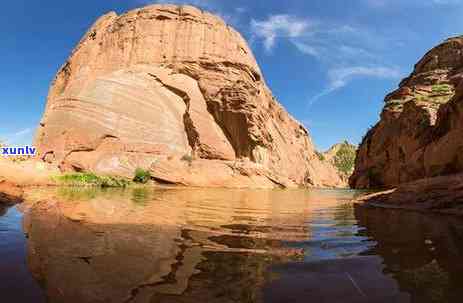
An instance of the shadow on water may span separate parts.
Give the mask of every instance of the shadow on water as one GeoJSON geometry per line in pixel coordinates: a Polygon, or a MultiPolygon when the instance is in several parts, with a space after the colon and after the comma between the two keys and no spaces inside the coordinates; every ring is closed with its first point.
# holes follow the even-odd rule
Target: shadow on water
{"type": "Polygon", "coordinates": [[[5,205],[1,205],[0,203],[0,217],[4,216],[5,214],[6,216],[7,210],[8,212],[9,207],[5,205]]]}
{"type": "Polygon", "coordinates": [[[24,213],[23,224],[27,238],[27,251],[21,228],[21,214],[16,211],[15,220],[7,219],[9,211],[0,218],[0,225],[8,226],[6,233],[10,239],[23,239],[16,243],[10,242],[10,251],[1,251],[5,259],[13,254],[19,256],[6,268],[4,259],[0,261],[2,281],[27,260],[28,269],[17,275],[25,281],[33,276],[43,290],[19,281],[15,291],[5,289],[1,294],[11,302],[42,302],[23,299],[17,289],[39,298],[44,295],[48,302],[211,302],[347,302],[454,302],[462,295],[457,286],[463,271],[457,261],[461,253],[461,220],[446,221],[417,214],[353,208],[352,199],[358,193],[353,191],[273,191],[135,188],[123,190],[68,189],[38,190],[27,194],[26,202],[18,207],[24,213]],[[23,255],[17,253],[23,247],[23,255]]]}
{"type": "MultiPolygon", "coordinates": [[[[308,297],[323,302],[385,302],[440,303],[460,302],[463,295],[463,264],[461,260],[463,253],[463,222],[460,218],[428,215],[412,212],[349,206],[343,205],[344,211],[337,212],[335,221],[342,226],[351,226],[356,230],[355,235],[343,234],[352,240],[352,245],[357,248],[354,254],[349,253],[351,244],[341,248],[347,250],[347,254],[336,254],[336,245],[328,249],[329,258],[324,258],[323,253],[318,253],[322,257],[310,258],[306,263],[293,263],[273,266],[273,272],[278,273],[280,278],[268,284],[265,290],[265,302],[304,302],[308,297]],[[357,223],[350,222],[353,217],[357,223]]],[[[347,243],[339,235],[334,237],[326,237],[321,241],[321,251],[333,241],[347,243]]],[[[311,240],[312,246],[320,242],[311,240]]],[[[327,229],[321,232],[326,235],[327,229]]]]}
{"type": "Polygon", "coordinates": [[[0,205],[0,302],[27,302],[40,303],[45,302],[45,298],[36,281],[31,277],[26,262],[27,250],[26,243],[26,239],[22,231],[21,226],[22,214],[13,206],[8,206],[0,205]]]}
{"type": "Polygon", "coordinates": [[[401,211],[358,207],[356,211],[356,216],[361,226],[365,227],[362,234],[375,240],[377,244],[363,254],[382,256],[385,267],[384,273],[394,278],[398,283],[402,291],[411,294],[411,302],[461,302],[463,295],[463,264],[461,260],[463,253],[463,222],[460,218],[401,211]]]}

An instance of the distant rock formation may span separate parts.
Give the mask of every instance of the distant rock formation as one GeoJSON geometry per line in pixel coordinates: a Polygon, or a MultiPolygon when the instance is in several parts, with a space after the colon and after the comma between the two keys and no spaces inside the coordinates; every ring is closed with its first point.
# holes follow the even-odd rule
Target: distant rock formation
{"type": "Polygon", "coordinates": [[[267,86],[251,51],[242,36],[217,17],[190,6],[152,5],[118,16],[114,11],[99,18],[83,38],[56,76],[49,93],[45,114],[40,124],[35,143],[42,160],[56,164],[64,171],[92,171],[98,173],[131,176],[136,167],[150,169],[154,178],[161,182],[197,186],[251,187],[338,186],[341,181],[334,168],[319,160],[307,131],[301,124],[291,117],[275,99],[267,86]]]}
{"type": "Polygon", "coordinates": [[[399,88],[385,98],[386,104],[381,114],[381,120],[367,133],[359,147],[354,175],[350,178],[350,185],[355,188],[365,188],[394,187],[400,184],[420,179],[458,173],[463,171],[463,84],[461,80],[463,76],[463,37],[455,37],[447,40],[427,53],[417,64],[412,74],[401,82],[399,88]]]}
{"type": "Polygon", "coordinates": [[[322,153],[318,152],[317,153],[320,159],[327,162],[332,165],[337,169],[338,173],[345,184],[347,186],[349,178],[352,174],[354,169],[356,154],[357,146],[351,144],[347,141],[342,142],[334,145],[326,151],[322,153]]]}

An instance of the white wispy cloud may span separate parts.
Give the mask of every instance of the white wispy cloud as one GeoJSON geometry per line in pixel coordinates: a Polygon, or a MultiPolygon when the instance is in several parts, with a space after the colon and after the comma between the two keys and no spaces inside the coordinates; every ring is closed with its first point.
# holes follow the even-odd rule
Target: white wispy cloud
{"type": "Polygon", "coordinates": [[[272,15],[266,20],[259,21],[254,19],[251,20],[251,31],[255,37],[263,39],[264,46],[267,51],[270,51],[275,45],[277,38],[297,38],[307,33],[307,29],[314,25],[308,20],[296,17],[296,16],[282,14],[280,15],[272,15]]]}
{"type": "Polygon", "coordinates": [[[312,97],[309,101],[309,106],[313,105],[316,101],[325,96],[348,85],[350,81],[357,77],[368,77],[382,79],[397,79],[402,78],[403,74],[400,69],[396,67],[390,68],[391,67],[373,66],[368,67],[366,66],[352,66],[354,67],[336,68],[332,69],[328,71],[328,75],[329,83],[326,89],[325,89],[318,94],[312,97]]]}
{"type": "Polygon", "coordinates": [[[0,135],[0,142],[1,142],[12,145],[17,144],[30,143],[33,130],[30,128],[25,128],[8,134],[0,135]]]}
{"type": "Polygon", "coordinates": [[[273,15],[264,20],[252,20],[251,27],[254,36],[262,40],[266,51],[270,51],[276,44],[278,39],[284,39],[293,44],[301,53],[315,58],[326,72],[327,83],[324,89],[309,99],[309,106],[313,105],[317,100],[347,86],[356,77],[388,79],[399,79],[402,75],[399,69],[384,62],[384,54],[392,47],[399,47],[400,41],[395,33],[386,34],[372,31],[367,28],[359,26],[352,26],[348,24],[335,24],[331,22],[287,15],[273,15]]]}

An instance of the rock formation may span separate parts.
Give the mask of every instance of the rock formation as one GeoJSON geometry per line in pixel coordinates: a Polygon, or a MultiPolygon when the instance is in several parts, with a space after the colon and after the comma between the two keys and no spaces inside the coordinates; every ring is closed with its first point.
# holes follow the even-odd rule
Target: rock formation
{"type": "Polygon", "coordinates": [[[84,171],[131,176],[136,167],[149,168],[155,179],[162,182],[200,186],[259,187],[288,186],[336,186],[341,182],[334,169],[318,160],[306,129],[289,115],[275,99],[267,86],[251,51],[242,36],[217,17],[190,6],[152,5],[118,16],[114,11],[99,18],[86,34],[58,73],[51,87],[44,116],[40,124],[35,143],[42,160],[56,164],[64,171],[84,171]]]}
{"type": "Polygon", "coordinates": [[[351,144],[347,141],[343,141],[345,142],[335,144],[330,148],[326,151],[322,153],[318,153],[319,157],[322,161],[326,161],[332,165],[337,169],[338,173],[347,186],[349,178],[352,174],[354,169],[355,161],[357,146],[351,144]]]}
{"type": "Polygon", "coordinates": [[[463,37],[455,37],[447,40],[427,53],[416,65],[412,74],[401,82],[399,88],[385,98],[385,106],[381,114],[381,120],[365,136],[358,150],[355,172],[350,179],[351,187],[359,188],[393,187],[400,184],[420,179],[458,173],[463,171],[463,86],[461,80],[463,76],[463,37]]]}
{"type": "Polygon", "coordinates": [[[432,212],[444,214],[449,214],[463,216],[463,174],[457,174],[453,175],[422,179],[404,184],[395,189],[364,196],[357,200],[369,206],[391,208],[406,209],[410,210],[432,212]]]}
{"type": "Polygon", "coordinates": [[[8,181],[0,178],[0,204],[12,204],[19,203],[22,201],[23,191],[18,185],[8,181]]]}

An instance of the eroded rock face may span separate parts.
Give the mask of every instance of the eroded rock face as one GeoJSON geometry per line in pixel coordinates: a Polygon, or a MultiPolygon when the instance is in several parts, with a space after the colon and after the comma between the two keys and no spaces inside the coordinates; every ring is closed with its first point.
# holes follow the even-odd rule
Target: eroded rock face
{"type": "Polygon", "coordinates": [[[463,87],[461,82],[463,69],[463,37],[456,37],[448,40],[430,51],[419,61],[411,75],[402,81],[399,88],[385,98],[386,104],[381,115],[381,120],[366,135],[358,151],[355,171],[350,180],[351,187],[360,188],[391,187],[418,179],[458,173],[463,170],[463,87]]]}
{"type": "Polygon", "coordinates": [[[36,145],[43,160],[60,165],[62,170],[90,171],[131,176],[136,167],[150,168],[156,178],[164,182],[203,186],[261,187],[306,185],[321,186],[336,186],[341,182],[334,168],[319,161],[306,129],[289,115],[271,94],[250,49],[241,35],[217,17],[190,6],[152,5],[119,16],[112,12],[100,18],[87,33],[58,73],[50,90],[45,114],[36,138],[36,145]]]}

